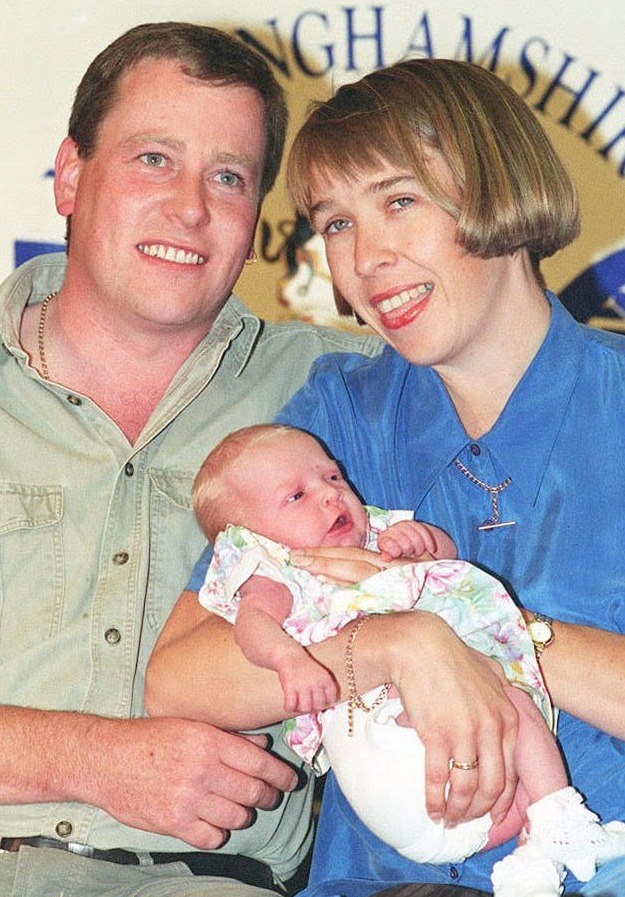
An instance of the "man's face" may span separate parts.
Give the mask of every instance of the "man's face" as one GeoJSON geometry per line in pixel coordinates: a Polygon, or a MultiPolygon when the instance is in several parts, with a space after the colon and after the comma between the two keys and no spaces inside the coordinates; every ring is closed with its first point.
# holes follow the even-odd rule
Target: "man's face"
{"type": "Polygon", "coordinates": [[[94,153],[89,159],[80,159],[72,139],[65,140],[57,159],[55,190],[59,214],[72,216],[71,244],[65,289],[89,304],[138,329],[166,329],[169,333],[180,328],[206,333],[235,283],[251,246],[258,212],[259,187],[265,153],[264,108],[260,94],[247,86],[215,85],[186,76],[174,60],[144,59],[126,72],[121,80],[114,105],[100,125],[94,153]]]}

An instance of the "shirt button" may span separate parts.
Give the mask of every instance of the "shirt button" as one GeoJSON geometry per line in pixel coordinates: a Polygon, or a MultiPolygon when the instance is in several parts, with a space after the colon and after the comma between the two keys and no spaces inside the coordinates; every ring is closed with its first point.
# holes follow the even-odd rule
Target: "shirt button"
{"type": "Polygon", "coordinates": [[[75,406],[79,406],[82,405],[82,400],[80,397],[73,394],[69,394],[67,397],[67,402],[75,406]]]}
{"type": "Polygon", "coordinates": [[[118,629],[114,628],[109,628],[105,633],[105,639],[109,645],[114,645],[118,644],[121,640],[121,634],[118,629]]]}
{"type": "Polygon", "coordinates": [[[129,554],[125,551],[120,551],[114,554],[112,559],[114,564],[119,565],[123,565],[127,563],[129,559],[129,554]]]}
{"type": "Polygon", "coordinates": [[[124,468],[126,476],[131,477],[134,475],[134,467],[132,463],[133,462],[128,462],[125,466],[125,468],[124,468]]]}
{"type": "Polygon", "coordinates": [[[55,830],[58,836],[62,838],[68,838],[72,834],[73,828],[72,824],[67,820],[63,820],[56,825],[55,830]]]}
{"type": "Polygon", "coordinates": [[[458,870],[455,866],[451,866],[450,869],[450,876],[453,881],[458,880],[459,876],[459,874],[458,870]]]}
{"type": "Polygon", "coordinates": [[[475,456],[479,456],[481,453],[481,449],[479,445],[474,443],[470,445],[470,449],[471,453],[475,456]]]}

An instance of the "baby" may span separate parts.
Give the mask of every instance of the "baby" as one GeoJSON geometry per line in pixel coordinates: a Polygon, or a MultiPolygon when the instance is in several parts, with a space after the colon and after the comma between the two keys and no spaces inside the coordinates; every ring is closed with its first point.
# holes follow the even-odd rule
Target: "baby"
{"type": "MultiPolygon", "coordinates": [[[[288,744],[308,762],[319,766],[324,751],[348,800],[371,830],[405,856],[417,862],[459,862],[475,851],[493,847],[520,833],[518,848],[494,867],[492,877],[496,897],[543,897],[560,894],[567,867],[581,880],[589,880],[600,863],[625,852],[625,823],[615,822],[602,827],[569,783],[551,729],[552,711],[530,639],[519,610],[500,583],[477,568],[456,558],[454,542],[438,528],[415,521],[411,513],[364,507],[332,461],[312,436],[288,427],[261,425],[240,430],[224,439],[206,458],[193,487],[197,517],[216,551],[199,598],[204,607],[234,623],[237,643],[251,663],[276,670],[283,688],[285,712],[301,715],[285,724],[288,744]],[[468,645],[500,661],[509,683],[507,691],[519,714],[519,732],[514,755],[519,781],[514,804],[504,820],[494,825],[488,814],[450,829],[426,816],[424,794],[424,749],[416,731],[409,727],[398,695],[387,685],[363,696],[350,692],[350,701],[337,704],[337,686],[332,676],[304,647],[324,639],[356,619],[346,654],[350,684],[355,688],[352,652],[357,631],[368,614],[416,609],[439,613],[468,645]],[[289,563],[290,550],[321,546],[362,546],[381,552],[381,572],[351,586],[333,584],[289,563]]],[[[478,760],[449,763],[470,775],[478,760]]]]}

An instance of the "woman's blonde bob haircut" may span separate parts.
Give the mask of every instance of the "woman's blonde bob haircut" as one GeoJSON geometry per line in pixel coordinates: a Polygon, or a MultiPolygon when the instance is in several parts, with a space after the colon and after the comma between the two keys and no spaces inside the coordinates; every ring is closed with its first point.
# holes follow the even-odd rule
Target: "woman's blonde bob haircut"
{"type": "Polygon", "coordinates": [[[294,141],[288,164],[287,180],[289,192],[298,210],[308,215],[311,205],[311,187],[316,177],[355,180],[364,170],[373,170],[383,161],[412,172],[429,197],[457,220],[457,240],[470,254],[484,258],[506,255],[525,248],[535,263],[571,243],[579,231],[579,210],[576,192],[569,176],[531,110],[517,94],[497,76],[478,65],[446,59],[409,59],[371,73],[357,82],[342,86],[330,100],[315,104],[294,141]],[[457,190],[457,196],[450,196],[432,175],[430,162],[433,152],[445,161],[457,190]]]}

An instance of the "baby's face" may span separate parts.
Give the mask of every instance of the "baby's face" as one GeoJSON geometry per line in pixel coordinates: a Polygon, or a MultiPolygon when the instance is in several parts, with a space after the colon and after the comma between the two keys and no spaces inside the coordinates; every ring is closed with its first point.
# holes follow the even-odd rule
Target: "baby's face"
{"type": "Polygon", "coordinates": [[[344,479],[336,463],[327,456],[316,440],[304,433],[277,432],[247,449],[230,474],[230,486],[236,491],[240,520],[235,521],[265,536],[295,549],[322,546],[364,546],[367,530],[367,518],[363,506],[344,479]]]}

